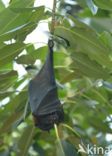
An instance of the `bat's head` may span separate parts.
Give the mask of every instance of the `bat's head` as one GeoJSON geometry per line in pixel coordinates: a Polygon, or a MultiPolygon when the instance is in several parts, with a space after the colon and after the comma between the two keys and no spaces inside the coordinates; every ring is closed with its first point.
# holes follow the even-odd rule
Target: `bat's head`
{"type": "Polygon", "coordinates": [[[42,115],[37,116],[33,114],[35,125],[36,126],[45,131],[48,131],[54,127],[54,124],[60,124],[58,123],[63,122],[64,118],[64,114],[63,109],[59,109],[61,110],[57,110],[53,112],[48,114],[42,115]]]}

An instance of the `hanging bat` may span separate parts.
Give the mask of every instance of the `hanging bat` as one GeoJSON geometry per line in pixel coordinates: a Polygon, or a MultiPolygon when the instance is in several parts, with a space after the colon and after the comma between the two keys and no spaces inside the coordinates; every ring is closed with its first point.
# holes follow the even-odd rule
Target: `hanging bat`
{"type": "Polygon", "coordinates": [[[53,48],[54,44],[52,40],[49,40],[48,43],[48,50],[49,52],[47,57],[45,63],[39,73],[30,81],[29,86],[29,100],[31,109],[34,119],[35,126],[39,127],[40,129],[49,131],[50,129],[54,127],[54,123],[57,124],[58,124],[64,120],[64,114],[63,109],[60,102],[59,97],[58,99],[57,87],[54,74],[53,63],[53,48]]]}

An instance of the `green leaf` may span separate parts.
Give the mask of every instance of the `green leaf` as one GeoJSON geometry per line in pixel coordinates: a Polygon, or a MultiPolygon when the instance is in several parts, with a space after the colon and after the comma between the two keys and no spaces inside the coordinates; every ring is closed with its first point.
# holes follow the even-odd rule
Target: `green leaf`
{"type": "Polygon", "coordinates": [[[35,58],[31,57],[33,56],[27,55],[23,55],[19,57],[16,59],[16,62],[19,64],[28,64],[26,65],[30,64],[33,64],[35,62],[35,58]]]}
{"type": "Polygon", "coordinates": [[[0,114],[1,114],[0,119],[3,122],[1,123],[0,124],[0,131],[1,133],[5,133],[11,131],[13,128],[13,126],[16,127],[14,126],[20,118],[23,118],[23,114],[25,105],[27,100],[27,95],[26,91],[24,92],[22,92],[17,95],[14,95],[13,93],[13,98],[11,98],[8,104],[4,106],[6,108],[2,110],[0,114]]]}
{"type": "Polygon", "coordinates": [[[22,113],[23,112],[19,112],[17,113],[13,113],[9,116],[8,117],[8,118],[4,120],[6,121],[4,121],[2,126],[0,128],[0,132],[1,134],[5,133],[10,132],[12,128],[14,123],[21,117],[22,113]]]}
{"type": "Polygon", "coordinates": [[[112,43],[111,45],[112,41],[112,35],[108,32],[104,31],[100,36],[101,41],[109,48],[110,48],[111,52],[112,50],[112,43]]]}
{"type": "Polygon", "coordinates": [[[1,41],[13,39],[12,38],[18,39],[23,38],[22,40],[24,40],[26,36],[36,28],[37,24],[38,23],[41,18],[42,20],[42,16],[44,16],[44,7],[40,6],[42,7],[35,8],[37,9],[34,11],[30,10],[29,12],[25,12],[24,14],[24,12],[16,13],[11,10],[7,8],[3,14],[2,12],[1,20],[2,24],[0,32],[0,37],[1,41]],[[9,20],[9,25],[7,20],[7,24],[5,20],[6,16],[9,20]],[[15,16],[15,20],[10,19],[13,15],[13,19],[15,16]]]}
{"type": "Polygon", "coordinates": [[[28,13],[30,11],[37,11],[38,9],[44,7],[42,6],[38,7],[25,7],[27,8],[23,7],[18,8],[20,7],[12,7],[10,8],[13,12],[18,13],[26,13],[24,12],[28,13]]]}
{"type": "Polygon", "coordinates": [[[111,21],[110,18],[106,17],[102,18],[92,18],[90,21],[90,26],[94,28],[96,31],[102,33],[103,31],[107,31],[111,32],[112,23],[112,19],[111,21]]]}
{"type": "Polygon", "coordinates": [[[62,126],[67,128],[69,130],[75,135],[80,138],[82,137],[78,134],[78,132],[68,125],[66,124],[62,124],[62,126]]]}
{"type": "Polygon", "coordinates": [[[3,92],[10,87],[13,86],[14,82],[16,82],[17,78],[17,72],[12,70],[13,71],[7,72],[1,72],[0,75],[0,92],[3,92]]]}
{"type": "Polygon", "coordinates": [[[13,12],[8,8],[4,10],[0,13],[1,18],[0,19],[1,26],[0,24],[0,35],[5,33],[9,31],[18,27],[19,26],[23,25],[27,22],[29,17],[31,13],[32,12],[27,13],[27,15],[22,13],[18,14],[17,14],[13,12]]]}
{"type": "MultiPolygon", "coordinates": [[[[23,26],[27,24],[25,23],[30,23],[30,27],[28,28],[34,27],[32,28],[34,29],[35,27],[33,26],[36,26],[37,22],[41,19],[40,16],[41,18],[44,14],[44,7],[40,6],[42,7],[38,7],[38,10],[37,7],[35,11],[30,10],[30,11],[24,13],[24,12],[17,13],[12,11],[12,8],[11,7],[15,4],[11,3],[11,6],[6,9],[4,9],[0,14],[0,18],[1,16],[0,21],[1,25],[0,26],[0,35],[7,35],[4,33],[8,32],[7,36],[10,32],[12,36],[12,32],[15,32],[16,29],[16,32],[18,28],[19,29],[23,26]],[[34,22],[36,23],[31,23],[34,22]]],[[[32,1],[26,0],[25,0],[26,2],[25,7],[30,7],[32,3],[32,1]]],[[[22,7],[23,9],[23,6],[22,7]]],[[[28,31],[27,29],[29,28],[26,29],[28,31]]]]}
{"type": "Polygon", "coordinates": [[[109,57],[110,51],[109,49],[104,46],[104,44],[102,44],[94,32],[95,31],[91,32],[87,27],[87,29],[75,27],[71,30],[61,26],[55,29],[55,34],[62,37],[66,39],[70,42],[70,48],[74,53],[77,46],[77,50],[82,52],[88,55],[91,59],[95,60],[100,64],[103,66],[107,67],[107,68],[111,69],[112,63],[112,62],[109,57]]]}
{"type": "Polygon", "coordinates": [[[106,10],[112,10],[112,1],[110,0],[108,0],[108,3],[107,0],[94,0],[95,4],[99,7],[106,10]]]}
{"type": "Polygon", "coordinates": [[[26,48],[27,53],[29,54],[34,52],[35,48],[33,44],[29,44],[26,48]]]}
{"type": "MultiPolygon", "coordinates": [[[[30,49],[32,50],[27,52],[29,53],[25,55],[22,55],[16,59],[16,62],[20,64],[32,64],[37,60],[35,59],[39,59],[43,62],[45,62],[46,57],[48,53],[48,48],[49,47],[45,46],[37,49],[30,49]]],[[[62,51],[54,51],[54,64],[57,69],[59,66],[59,69],[61,65],[61,67],[63,66],[67,67],[70,63],[70,58],[68,56],[68,54],[67,54],[62,51]]],[[[27,51],[27,46],[26,49],[27,51]]]]}
{"type": "Polygon", "coordinates": [[[59,83],[64,83],[69,82],[75,78],[75,75],[73,71],[72,73],[69,69],[68,70],[66,66],[61,67],[63,66],[57,66],[56,68],[55,66],[55,70],[56,78],[61,82],[59,83]]]}
{"type": "Polygon", "coordinates": [[[16,43],[8,45],[7,45],[4,47],[0,49],[0,66],[4,66],[5,64],[12,63],[12,62],[14,59],[14,58],[18,56],[18,54],[22,52],[25,47],[25,44],[20,42],[16,43]]]}
{"type": "Polygon", "coordinates": [[[96,14],[98,9],[93,2],[93,0],[76,0],[80,6],[81,5],[83,8],[87,8],[88,7],[93,14],[94,16],[96,14]]]}
{"type": "Polygon", "coordinates": [[[5,71],[0,72],[0,81],[3,80],[9,79],[13,77],[17,77],[17,71],[12,70],[12,71],[5,72],[5,71]]]}
{"type": "Polygon", "coordinates": [[[70,143],[64,140],[63,139],[62,144],[64,150],[65,156],[78,156],[79,155],[78,152],[74,146],[70,143]]]}
{"type": "Polygon", "coordinates": [[[28,150],[31,144],[33,139],[34,131],[35,127],[33,126],[29,126],[25,128],[23,133],[20,138],[18,142],[17,147],[16,155],[18,156],[22,155],[20,156],[27,156],[28,154],[28,150]]]}
{"type": "MultiPolygon", "coordinates": [[[[33,48],[35,47],[31,45],[33,44],[29,44],[29,46],[28,44],[26,48],[25,48],[28,54],[24,55],[24,57],[25,59],[30,58],[31,60],[35,60],[36,62],[36,59],[40,59],[42,62],[45,61],[45,57],[46,57],[48,51],[48,47],[46,46],[41,47],[37,49],[33,48]]],[[[19,58],[18,56],[18,58],[17,61],[19,58]]],[[[24,59],[23,62],[24,64],[24,59]]]]}
{"type": "Polygon", "coordinates": [[[24,111],[23,116],[24,121],[25,119],[29,114],[31,112],[29,100],[27,100],[24,111]]]}
{"type": "Polygon", "coordinates": [[[25,38],[28,34],[34,30],[35,27],[36,29],[37,24],[35,23],[28,23],[24,24],[20,26],[18,26],[15,28],[0,35],[0,37],[1,41],[5,41],[13,39],[13,38],[17,40],[17,41],[22,38],[23,38],[21,41],[25,40],[25,38]]]}
{"type": "Polygon", "coordinates": [[[96,62],[92,60],[90,60],[88,56],[82,53],[79,53],[77,52],[72,55],[73,63],[71,64],[71,68],[73,69],[77,69],[82,73],[82,77],[84,75],[89,77],[99,79],[97,78],[102,78],[104,79],[109,77],[109,75],[106,69],[105,69],[100,65],[96,62]]]}
{"type": "Polygon", "coordinates": [[[80,6],[81,5],[82,7],[86,7],[86,0],[76,0],[80,6]]]}
{"type": "Polygon", "coordinates": [[[42,6],[38,7],[38,9],[36,11],[32,12],[31,19],[30,17],[31,22],[38,22],[40,19],[41,21],[44,15],[44,6],[42,6]]]}
{"type": "Polygon", "coordinates": [[[89,8],[94,15],[96,14],[98,9],[93,2],[93,0],[86,0],[86,2],[89,8]]]}
{"type": "Polygon", "coordinates": [[[0,0],[0,12],[5,9],[4,2],[3,4],[2,0],[0,0]]]}
{"type": "Polygon", "coordinates": [[[34,4],[34,0],[26,0],[22,1],[22,4],[21,1],[17,0],[12,0],[9,6],[11,8],[23,8],[32,7],[34,4]]]}
{"type": "Polygon", "coordinates": [[[28,54],[24,55],[22,55],[16,59],[16,62],[20,64],[32,64],[37,60],[35,59],[40,59],[41,61],[45,61],[45,58],[48,50],[47,46],[42,47],[37,49],[34,49],[34,47],[29,48],[31,49],[28,48],[32,45],[28,45],[26,48],[28,54]]]}

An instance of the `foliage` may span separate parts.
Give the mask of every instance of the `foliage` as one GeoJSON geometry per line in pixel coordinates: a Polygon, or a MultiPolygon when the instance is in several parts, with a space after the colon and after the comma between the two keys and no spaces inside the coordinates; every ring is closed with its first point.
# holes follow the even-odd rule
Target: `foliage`
{"type": "MultiPolygon", "coordinates": [[[[34,0],[26,0],[22,1],[18,0],[14,0],[10,1],[9,6],[6,8],[2,1],[0,0],[0,156],[27,156],[25,155],[34,156],[70,156],[85,155],[85,153],[78,153],[79,143],[83,149],[88,144],[106,147],[111,145],[112,140],[107,140],[107,136],[111,135],[112,129],[112,85],[111,69],[112,67],[112,37],[111,30],[112,24],[111,20],[112,12],[112,1],[107,2],[106,0],[80,0],[58,1],[58,6],[56,16],[56,21],[55,32],[53,37],[55,42],[54,55],[55,74],[57,80],[59,96],[63,104],[65,115],[65,123],[59,125],[57,134],[55,134],[56,128],[50,131],[50,133],[41,131],[33,126],[33,122],[28,103],[28,96],[27,89],[31,76],[27,70],[22,77],[19,75],[18,70],[14,70],[14,64],[22,65],[26,69],[33,66],[36,68],[35,74],[40,69],[45,60],[47,52],[47,45],[37,49],[33,43],[27,44],[25,40],[30,33],[37,28],[40,21],[50,19],[52,12],[46,10],[44,6],[34,7],[34,0]],[[37,65],[35,64],[36,60],[40,60],[41,64],[37,65]]],[[[51,26],[51,23],[49,23],[49,30],[51,26]]]]}

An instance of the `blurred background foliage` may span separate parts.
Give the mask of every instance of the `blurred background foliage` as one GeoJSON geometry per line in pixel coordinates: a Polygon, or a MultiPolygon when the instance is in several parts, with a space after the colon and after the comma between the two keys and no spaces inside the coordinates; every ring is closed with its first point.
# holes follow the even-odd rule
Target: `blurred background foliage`
{"type": "MultiPolygon", "coordinates": [[[[32,75],[29,69],[33,68],[33,76],[41,67],[45,60],[47,52],[47,45],[37,48],[31,43],[25,43],[26,38],[38,25],[41,20],[50,20],[52,14],[51,10],[44,8],[46,6],[34,7],[35,0],[26,0],[22,1],[18,0],[11,0],[6,8],[2,0],[0,0],[0,156],[79,156],[87,155],[84,153],[78,153],[79,145],[80,143],[81,148],[85,150],[87,144],[107,147],[112,144],[112,66],[112,0],[84,0],[61,0],[57,1],[57,5],[55,33],[53,37],[55,42],[54,55],[54,65],[58,88],[59,96],[62,102],[65,114],[65,123],[58,125],[58,133],[57,136],[54,129],[49,132],[44,132],[34,127],[32,117],[28,103],[28,98],[27,87],[32,75]],[[18,72],[19,65],[23,66],[25,70],[24,76],[20,76],[18,72]],[[14,68],[15,63],[18,68],[14,68]]],[[[49,30],[52,24],[49,21],[49,30]]]]}

